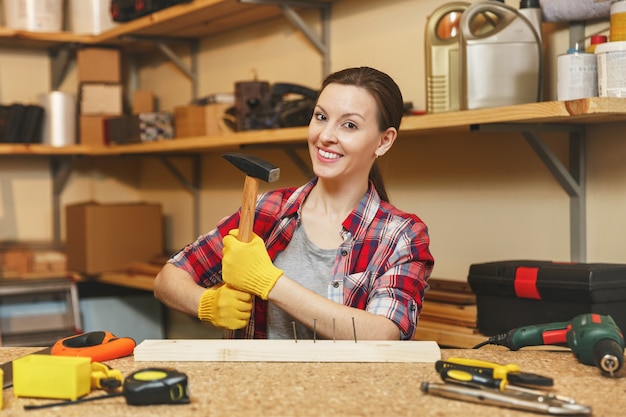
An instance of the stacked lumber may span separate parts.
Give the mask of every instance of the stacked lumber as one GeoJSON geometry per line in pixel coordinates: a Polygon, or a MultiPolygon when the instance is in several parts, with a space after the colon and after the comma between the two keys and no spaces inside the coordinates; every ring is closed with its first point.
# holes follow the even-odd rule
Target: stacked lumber
{"type": "Polygon", "coordinates": [[[430,278],[429,282],[430,288],[426,291],[424,303],[420,316],[415,336],[415,340],[436,340],[440,346],[455,348],[472,348],[487,338],[477,331],[477,313],[476,298],[467,282],[430,278]]]}

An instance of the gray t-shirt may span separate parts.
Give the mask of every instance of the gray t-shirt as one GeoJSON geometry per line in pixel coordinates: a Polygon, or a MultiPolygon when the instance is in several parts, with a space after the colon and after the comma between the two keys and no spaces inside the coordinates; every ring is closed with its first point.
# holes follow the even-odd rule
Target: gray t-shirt
{"type": "MultiPolygon", "coordinates": [[[[316,246],[309,240],[303,227],[298,226],[292,239],[285,250],[279,254],[274,262],[275,266],[283,270],[285,275],[301,285],[322,296],[327,297],[331,275],[331,271],[335,261],[337,249],[322,249],[316,246]]],[[[296,320],[269,301],[268,308],[268,339],[294,339],[293,322],[296,320]]],[[[313,339],[313,331],[306,328],[303,324],[296,322],[296,334],[298,339],[313,339]]],[[[315,317],[311,317],[311,322],[307,324],[312,328],[315,317]]]]}

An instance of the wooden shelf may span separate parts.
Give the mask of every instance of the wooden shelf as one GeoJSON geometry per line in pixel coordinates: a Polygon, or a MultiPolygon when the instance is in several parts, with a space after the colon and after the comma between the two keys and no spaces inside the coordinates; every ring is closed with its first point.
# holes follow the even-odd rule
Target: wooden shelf
{"type": "Polygon", "coordinates": [[[626,121],[626,99],[620,98],[599,98],[598,97],[568,101],[555,101],[525,104],[494,108],[430,114],[419,116],[405,117],[400,130],[408,134],[441,133],[452,131],[470,131],[473,125],[505,123],[528,124],[595,123],[602,123],[618,121],[626,121]]]}
{"type": "Polygon", "coordinates": [[[82,35],[69,32],[49,33],[23,31],[0,27],[0,46],[42,48],[49,48],[74,43],[90,45],[122,45],[129,48],[135,45],[141,45],[141,38],[194,39],[200,38],[238,28],[243,28],[249,25],[280,16],[281,12],[280,8],[274,4],[241,3],[237,0],[196,0],[189,3],[178,4],[131,21],[120,24],[113,28],[98,35],[82,35]]]}
{"type": "MultiPolygon", "coordinates": [[[[522,124],[600,123],[626,121],[626,98],[590,98],[565,102],[558,101],[535,103],[503,107],[496,109],[483,109],[412,116],[404,117],[401,129],[401,138],[418,137],[426,133],[430,134],[447,133],[452,131],[467,132],[472,130],[472,126],[503,123],[522,124]]],[[[38,144],[0,144],[0,155],[42,155],[47,156],[74,155],[99,156],[131,154],[184,153],[217,151],[247,145],[259,145],[304,143],[307,133],[307,127],[290,128],[249,131],[203,137],[184,138],[164,141],[119,145],[104,147],[90,147],[79,145],[59,148],[38,144]]]]}

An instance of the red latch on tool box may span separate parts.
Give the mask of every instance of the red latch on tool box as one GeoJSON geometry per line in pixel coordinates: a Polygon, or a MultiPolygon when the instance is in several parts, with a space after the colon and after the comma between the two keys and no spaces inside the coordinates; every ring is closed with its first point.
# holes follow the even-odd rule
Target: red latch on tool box
{"type": "Polygon", "coordinates": [[[514,288],[517,298],[542,299],[537,288],[537,280],[539,268],[537,267],[527,267],[519,266],[516,270],[514,281],[514,288]]]}

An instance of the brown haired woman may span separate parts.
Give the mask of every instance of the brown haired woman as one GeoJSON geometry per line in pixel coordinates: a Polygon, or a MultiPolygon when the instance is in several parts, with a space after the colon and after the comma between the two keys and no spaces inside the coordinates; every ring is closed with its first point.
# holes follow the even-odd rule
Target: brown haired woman
{"type": "Polygon", "coordinates": [[[299,188],[284,188],[259,195],[255,214],[254,237],[248,244],[236,240],[239,212],[223,220],[214,229],[174,255],[155,279],[155,296],[169,307],[194,315],[227,330],[225,337],[256,338],[294,338],[313,338],[313,328],[318,338],[352,339],[356,335],[362,340],[412,339],[423,300],[424,291],[434,263],[429,247],[429,238],[426,226],[416,215],[402,212],[389,203],[376,162],[394,144],[404,111],[402,95],[396,83],[386,74],[368,67],[346,69],[332,74],[324,80],[309,127],[307,140],[315,178],[299,188]]]}

